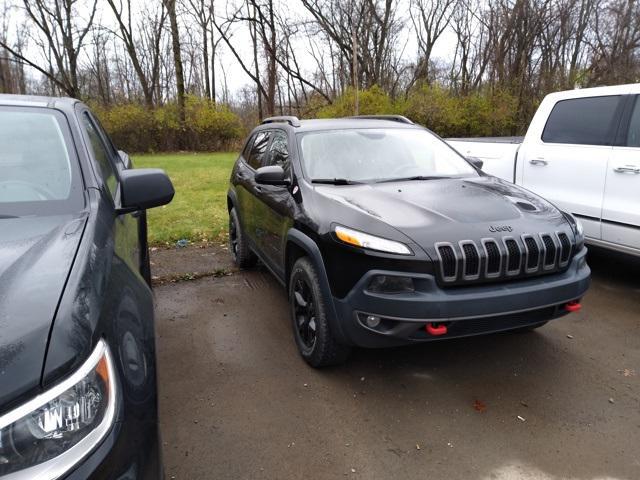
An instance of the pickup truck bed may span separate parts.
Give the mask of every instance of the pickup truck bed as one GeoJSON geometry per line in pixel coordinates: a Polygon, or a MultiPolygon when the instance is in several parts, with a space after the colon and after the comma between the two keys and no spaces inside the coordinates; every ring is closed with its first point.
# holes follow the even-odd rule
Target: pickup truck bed
{"type": "Polygon", "coordinates": [[[490,174],[514,183],[514,160],[517,151],[525,137],[483,137],[481,138],[450,138],[446,140],[451,146],[463,155],[468,156],[472,156],[480,159],[484,162],[483,169],[486,173],[490,174]]]}

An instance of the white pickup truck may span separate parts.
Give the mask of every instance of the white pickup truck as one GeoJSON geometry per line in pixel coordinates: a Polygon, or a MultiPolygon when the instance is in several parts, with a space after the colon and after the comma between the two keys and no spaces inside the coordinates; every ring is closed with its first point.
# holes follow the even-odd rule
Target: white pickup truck
{"type": "Polygon", "coordinates": [[[483,161],[483,171],[520,185],[546,198],[567,212],[574,214],[583,223],[587,243],[634,255],[640,256],[640,84],[633,84],[558,92],[546,96],[537,111],[524,137],[449,139],[449,144],[466,157],[474,157],[483,161]]]}

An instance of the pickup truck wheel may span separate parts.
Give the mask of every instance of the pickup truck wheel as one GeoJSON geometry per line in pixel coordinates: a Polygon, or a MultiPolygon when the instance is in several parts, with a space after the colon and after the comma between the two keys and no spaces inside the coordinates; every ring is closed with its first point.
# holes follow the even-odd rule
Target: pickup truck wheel
{"type": "Polygon", "coordinates": [[[327,315],[327,310],[325,300],[322,295],[316,270],[308,258],[302,257],[296,261],[291,272],[289,284],[289,301],[295,340],[301,355],[308,364],[316,368],[345,363],[351,348],[337,342],[331,331],[327,315]]]}
{"type": "Polygon", "coordinates": [[[257,259],[254,253],[250,249],[243,234],[235,208],[232,208],[229,214],[229,248],[233,259],[237,266],[242,269],[255,265],[257,259]]]}

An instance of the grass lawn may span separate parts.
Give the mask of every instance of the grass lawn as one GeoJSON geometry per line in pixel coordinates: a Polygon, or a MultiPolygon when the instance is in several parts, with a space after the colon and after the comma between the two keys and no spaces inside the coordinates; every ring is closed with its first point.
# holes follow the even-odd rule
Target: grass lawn
{"type": "Polygon", "coordinates": [[[172,180],[176,193],[173,200],[169,205],[149,210],[149,241],[151,245],[162,246],[172,245],[180,239],[186,239],[192,242],[208,242],[227,232],[228,217],[226,207],[226,194],[230,172],[237,155],[236,153],[181,153],[175,154],[132,155],[136,168],[163,168],[172,180]]]}

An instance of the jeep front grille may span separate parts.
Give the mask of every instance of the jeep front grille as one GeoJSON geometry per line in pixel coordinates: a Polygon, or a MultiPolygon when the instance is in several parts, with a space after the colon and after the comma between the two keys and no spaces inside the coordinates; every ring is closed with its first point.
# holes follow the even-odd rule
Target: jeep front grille
{"type": "Polygon", "coordinates": [[[507,236],[500,238],[484,238],[479,243],[472,240],[462,240],[457,245],[447,242],[435,243],[440,281],[449,285],[472,283],[478,281],[497,280],[559,271],[568,265],[572,252],[572,244],[567,234],[563,232],[556,233],[526,234],[519,237],[507,236]]]}

